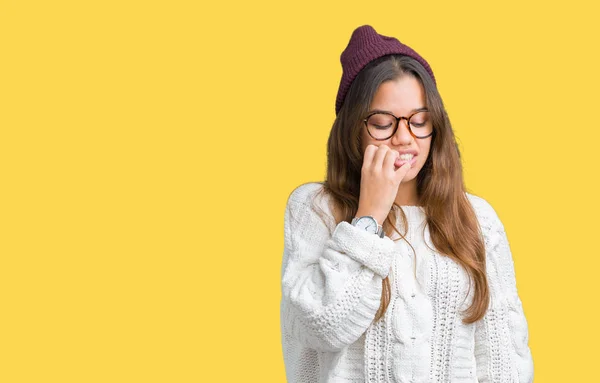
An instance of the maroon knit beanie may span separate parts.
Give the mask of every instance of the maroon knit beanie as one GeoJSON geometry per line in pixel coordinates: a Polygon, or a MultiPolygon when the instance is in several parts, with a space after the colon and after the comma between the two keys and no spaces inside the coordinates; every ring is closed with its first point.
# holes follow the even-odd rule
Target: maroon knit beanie
{"type": "Polygon", "coordinates": [[[340,58],[343,72],[336,100],[336,116],[339,111],[352,82],[359,72],[370,62],[385,55],[398,54],[409,56],[417,60],[426,70],[430,75],[435,85],[436,83],[435,78],[429,64],[417,53],[412,49],[395,38],[381,35],[376,32],[374,28],[369,25],[364,25],[355,29],[346,48],[342,53],[340,58]]]}

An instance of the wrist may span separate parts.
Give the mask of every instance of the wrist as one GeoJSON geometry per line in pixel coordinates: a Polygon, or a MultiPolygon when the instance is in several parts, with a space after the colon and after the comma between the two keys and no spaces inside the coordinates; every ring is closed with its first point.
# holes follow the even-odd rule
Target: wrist
{"type": "Polygon", "coordinates": [[[378,223],[374,217],[370,215],[365,215],[361,216],[354,217],[350,223],[354,226],[360,229],[366,230],[367,232],[372,233],[377,235],[381,238],[383,238],[385,234],[382,225],[378,223]]]}
{"type": "Polygon", "coordinates": [[[378,225],[383,225],[383,221],[385,220],[385,217],[381,217],[381,215],[380,214],[376,214],[370,213],[372,212],[358,210],[356,214],[355,213],[355,217],[370,216],[374,218],[376,220],[378,225]]]}

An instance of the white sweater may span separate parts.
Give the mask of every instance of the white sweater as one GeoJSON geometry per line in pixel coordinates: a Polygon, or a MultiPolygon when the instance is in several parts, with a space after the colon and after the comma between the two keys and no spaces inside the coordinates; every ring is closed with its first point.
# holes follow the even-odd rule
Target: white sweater
{"type": "MultiPolygon", "coordinates": [[[[533,378],[533,362],[528,343],[528,326],[517,291],[512,256],[503,225],[491,205],[480,197],[467,193],[468,198],[474,208],[484,235],[491,303],[484,318],[473,324],[463,325],[459,311],[468,307],[472,297],[472,288],[469,294],[467,273],[453,260],[427,248],[426,243],[433,249],[422,208],[417,206],[402,206],[409,222],[407,238],[416,250],[416,257],[409,246],[397,235],[382,238],[355,227],[344,221],[336,225],[332,218],[324,222],[310,205],[314,192],[323,187],[321,183],[310,183],[299,186],[291,193],[286,206],[284,224],[284,248],[282,265],[281,336],[287,379],[289,383],[338,382],[531,382],[533,378]],[[390,304],[381,321],[372,322],[380,304],[382,281],[386,276],[390,277],[392,292],[390,304]],[[413,270],[416,259],[416,278],[413,270]]],[[[331,218],[326,197],[318,206],[331,218]]],[[[403,233],[398,211],[397,227],[403,233]]]]}

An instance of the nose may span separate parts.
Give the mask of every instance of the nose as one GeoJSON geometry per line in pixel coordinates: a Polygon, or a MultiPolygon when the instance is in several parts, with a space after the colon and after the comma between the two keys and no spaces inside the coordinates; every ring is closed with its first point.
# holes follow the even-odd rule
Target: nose
{"type": "Polygon", "coordinates": [[[399,125],[397,130],[392,137],[392,144],[398,146],[410,145],[413,141],[413,137],[410,131],[407,121],[403,119],[398,122],[399,125]]]}

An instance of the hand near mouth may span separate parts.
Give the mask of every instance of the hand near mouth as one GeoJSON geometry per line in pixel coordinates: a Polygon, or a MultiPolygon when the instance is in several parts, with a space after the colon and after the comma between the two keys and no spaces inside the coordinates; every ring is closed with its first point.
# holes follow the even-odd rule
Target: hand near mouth
{"type": "Polygon", "coordinates": [[[415,157],[409,160],[399,160],[400,155],[397,151],[390,149],[386,144],[378,146],[371,144],[366,147],[361,172],[361,179],[359,204],[356,216],[372,215],[380,225],[385,219],[390,211],[397,194],[400,183],[414,164],[415,157]]]}

